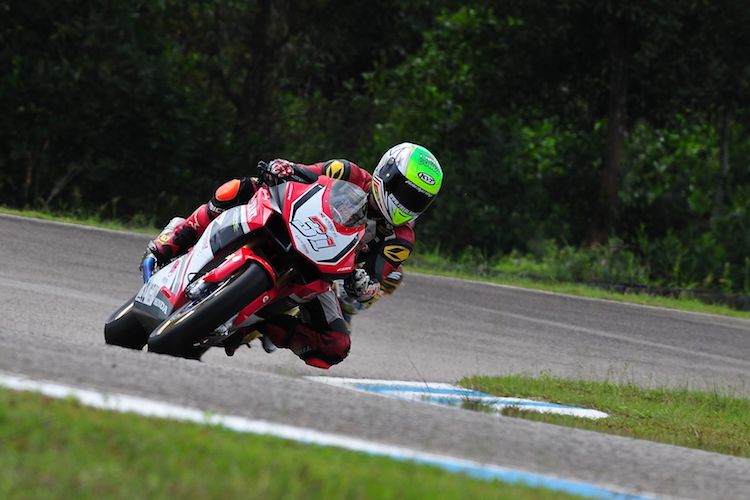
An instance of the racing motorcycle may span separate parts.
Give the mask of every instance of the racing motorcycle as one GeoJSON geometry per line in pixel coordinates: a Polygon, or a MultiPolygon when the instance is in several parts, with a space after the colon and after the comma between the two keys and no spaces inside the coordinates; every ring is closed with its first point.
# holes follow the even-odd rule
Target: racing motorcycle
{"type": "MultiPolygon", "coordinates": [[[[106,343],[140,350],[146,343],[150,352],[197,359],[210,347],[238,346],[260,336],[249,327],[267,317],[287,311],[292,307],[328,290],[333,282],[344,278],[354,270],[356,252],[364,237],[367,194],[355,184],[323,176],[315,177],[300,168],[285,182],[263,184],[247,204],[228,209],[211,222],[196,244],[185,254],[155,272],[155,258],[147,254],[142,264],[144,284],[135,296],[115,311],[105,324],[104,332],[106,343]]],[[[267,165],[262,161],[258,166],[264,179],[274,178],[267,165]]]]}

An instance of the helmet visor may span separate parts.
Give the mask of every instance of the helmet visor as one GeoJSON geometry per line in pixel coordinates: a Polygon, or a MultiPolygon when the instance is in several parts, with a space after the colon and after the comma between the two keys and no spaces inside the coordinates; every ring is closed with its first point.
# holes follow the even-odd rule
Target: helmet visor
{"type": "Polygon", "coordinates": [[[433,200],[434,196],[427,193],[417,187],[400,172],[394,161],[387,165],[383,172],[384,184],[385,192],[390,194],[401,207],[417,215],[421,214],[429,205],[433,200]]]}

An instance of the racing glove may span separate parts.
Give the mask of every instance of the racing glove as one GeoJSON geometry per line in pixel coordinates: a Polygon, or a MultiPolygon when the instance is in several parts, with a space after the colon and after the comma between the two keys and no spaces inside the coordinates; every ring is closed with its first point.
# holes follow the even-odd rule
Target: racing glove
{"type": "Polygon", "coordinates": [[[284,159],[274,159],[268,166],[268,171],[263,177],[263,181],[266,185],[271,186],[277,185],[295,173],[294,168],[294,163],[284,159]]]}
{"type": "Polygon", "coordinates": [[[360,268],[351,273],[344,282],[344,288],[347,294],[361,303],[367,303],[379,297],[381,287],[379,282],[372,279],[366,271],[360,268]]]}

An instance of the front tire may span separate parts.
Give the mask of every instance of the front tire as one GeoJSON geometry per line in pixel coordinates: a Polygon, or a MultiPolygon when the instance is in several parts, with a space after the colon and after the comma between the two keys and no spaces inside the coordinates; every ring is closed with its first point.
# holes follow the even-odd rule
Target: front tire
{"type": "Polygon", "coordinates": [[[211,332],[271,288],[272,282],[267,273],[259,264],[252,262],[244,273],[228,278],[227,284],[221,284],[219,288],[203,299],[182,309],[162,323],[148,338],[148,350],[152,352],[193,359],[199,358],[206,349],[197,345],[211,332]]]}
{"type": "Polygon", "coordinates": [[[137,319],[133,310],[135,295],[111,315],[105,324],[104,329],[104,337],[107,344],[133,349],[140,350],[145,346],[148,340],[149,333],[137,319]]]}

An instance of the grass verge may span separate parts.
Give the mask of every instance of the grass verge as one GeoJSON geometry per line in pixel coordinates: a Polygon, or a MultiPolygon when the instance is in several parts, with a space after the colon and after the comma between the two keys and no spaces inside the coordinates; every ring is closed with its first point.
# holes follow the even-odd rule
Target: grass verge
{"type": "Polygon", "coordinates": [[[698,392],[685,389],[644,389],[632,384],[559,379],[546,376],[537,378],[511,375],[498,377],[468,377],[460,382],[463,386],[500,396],[528,398],[600,410],[610,414],[608,418],[595,420],[525,411],[514,408],[505,409],[502,414],[543,422],[654,441],[750,458],[750,400],[725,396],[717,392],[698,392]]]}
{"type": "Polygon", "coordinates": [[[407,270],[426,274],[465,279],[529,289],[540,290],[577,296],[651,306],[668,308],[700,313],[721,315],[746,319],[750,319],[750,312],[737,310],[726,306],[705,303],[691,298],[680,298],[664,297],[638,293],[618,293],[580,284],[563,282],[534,280],[512,277],[486,277],[464,272],[445,270],[422,265],[413,265],[406,263],[407,270]]]}
{"type": "MultiPolygon", "coordinates": [[[[450,277],[460,278],[514,286],[523,288],[548,291],[579,296],[676,309],[681,310],[750,319],[750,312],[733,309],[727,306],[708,304],[695,299],[662,297],[645,294],[626,294],[608,291],[593,287],[574,283],[525,279],[511,276],[503,277],[487,277],[465,272],[449,270],[450,262],[431,253],[429,259],[423,260],[418,264],[413,262],[407,263],[407,269],[414,272],[450,277]],[[443,259],[438,262],[432,262],[437,259],[443,259]]],[[[124,224],[111,220],[104,220],[97,217],[77,217],[30,210],[18,210],[0,206],[0,213],[47,220],[115,229],[155,235],[160,230],[143,224],[124,224]]]]}
{"type": "Polygon", "coordinates": [[[308,446],[275,438],[236,433],[216,427],[107,412],[84,407],[75,401],[49,399],[37,394],[0,390],[0,498],[365,498],[561,498],[559,492],[477,480],[428,467],[326,447],[308,446]]]}

